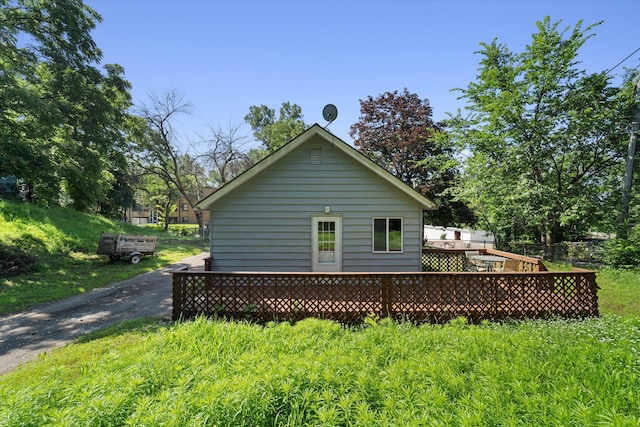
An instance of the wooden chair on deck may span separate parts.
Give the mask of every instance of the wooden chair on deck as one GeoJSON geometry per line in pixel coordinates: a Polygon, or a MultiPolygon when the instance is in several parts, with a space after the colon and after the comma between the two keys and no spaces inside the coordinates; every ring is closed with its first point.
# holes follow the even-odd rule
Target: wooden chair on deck
{"type": "Polygon", "coordinates": [[[515,272],[520,271],[520,260],[512,259],[508,259],[504,261],[502,271],[505,272],[515,272]]]}
{"type": "Polygon", "coordinates": [[[474,257],[472,256],[480,255],[480,251],[465,251],[466,261],[466,266],[465,271],[486,271],[486,264],[481,261],[475,260],[470,257],[474,257]]]}

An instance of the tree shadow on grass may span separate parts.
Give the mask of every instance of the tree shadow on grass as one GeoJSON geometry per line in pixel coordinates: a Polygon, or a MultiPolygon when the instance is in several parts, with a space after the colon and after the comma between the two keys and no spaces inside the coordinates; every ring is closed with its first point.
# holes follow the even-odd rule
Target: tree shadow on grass
{"type": "Polygon", "coordinates": [[[93,331],[80,336],[74,340],[74,343],[81,344],[109,337],[115,337],[129,333],[142,333],[146,334],[155,333],[161,330],[165,330],[176,323],[169,319],[151,316],[130,320],[126,320],[99,330],[93,331]]]}

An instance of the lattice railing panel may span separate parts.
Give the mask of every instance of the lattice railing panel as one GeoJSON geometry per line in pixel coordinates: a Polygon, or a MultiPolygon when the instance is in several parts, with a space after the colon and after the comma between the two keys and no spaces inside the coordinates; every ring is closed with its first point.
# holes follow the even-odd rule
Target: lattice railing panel
{"type": "Polygon", "coordinates": [[[467,259],[464,253],[459,251],[453,252],[443,251],[433,252],[423,252],[421,258],[422,271],[429,272],[445,272],[464,271],[467,259]]]}
{"type": "MultiPolygon", "coordinates": [[[[466,250],[450,249],[424,249],[421,256],[421,261],[422,271],[427,272],[456,272],[469,271],[469,261],[465,254],[466,250]]],[[[505,258],[510,258],[519,260],[519,266],[517,271],[526,272],[533,272],[540,271],[542,263],[537,259],[505,252],[488,249],[482,249],[480,254],[495,254],[505,258]]],[[[502,267],[502,263],[495,263],[498,270],[502,267]]],[[[543,272],[547,268],[542,268],[543,272]]]]}
{"type": "Polygon", "coordinates": [[[508,273],[296,273],[235,273],[178,271],[174,273],[174,318],[191,317],[201,314],[260,320],[296,320],[307,317],[327,318],[343,322],[357,322],[372,313],[399,319],[404,318],[414,321],[445,321],[457,316],[464,316],[471,320],[511,318],[535,318],[555,315],[573,317],[598,315],[595,272],[583,271],[572,272],[508,273]]]}

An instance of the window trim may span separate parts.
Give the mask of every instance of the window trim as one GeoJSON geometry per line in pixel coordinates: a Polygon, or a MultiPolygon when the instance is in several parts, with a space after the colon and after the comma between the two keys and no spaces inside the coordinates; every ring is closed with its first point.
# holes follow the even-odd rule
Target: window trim
{"type": "Polygon", "coordinates": [[[343,219],[342,215],[330,214],[332,215],[311,215],[311,270],[317,272],[341,272],[343,265],[343,231],[342,229],[343,219]],[[332,264],[330,263],[319,263],[318,254],[318,237],[317,232],[318,222],[322,222],[325,221],[331,221],[335,222],[335,248],[336,262],[332,264]]]}
{"type": "Polygon", "coordinates": [[[383,253],[398,254],[404,252],[404,218],[399,216],[390,216],[386,217],[372,217],[372,253],[383,253]],[[389,250],[389,220],[400,220],[400,230],[401,246],[400,250],[389,250]],[[375,250],[375,224],[376,220],[385,220],[385,250],[375,250]]]}

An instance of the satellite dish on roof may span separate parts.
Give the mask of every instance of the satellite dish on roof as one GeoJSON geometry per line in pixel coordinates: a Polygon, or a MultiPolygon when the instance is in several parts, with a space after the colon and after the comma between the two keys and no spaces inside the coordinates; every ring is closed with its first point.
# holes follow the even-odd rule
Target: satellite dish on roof
{"type": "Polygon", "coordinates": [[[325,127],[327,126],[337,118],[338,112],[336,107],[332,104],[327,104],[323,109],[323,115],[324,119],[328,122],[326,126],[325,127]]]}

